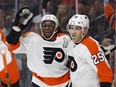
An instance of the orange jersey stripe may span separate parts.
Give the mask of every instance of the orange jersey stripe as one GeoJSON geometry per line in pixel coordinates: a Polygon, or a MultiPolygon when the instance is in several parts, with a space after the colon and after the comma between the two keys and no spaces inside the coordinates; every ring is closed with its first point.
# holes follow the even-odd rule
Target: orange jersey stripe
{"type": "Polygon", "coordinates": [[[27,32],[22,36],[25,37],[31,32],[27,32]]]}
{"type": "Polygon", "coordinates": [[[55,78],[51,77],[52,78],[48,77],[42,77],[36,75],[38,74],[33,73],[32,76],[34,76],[46,84],[50,86],[61,84],[66,82],[69,81],[69,74],[70,76],[69,72],[64,75],[60,77],[55,77],[57,78],[53,77],[55,78]]]}
{"type": "MultiPolygon", "coordinates": [[[[113,77],[112,71],[108,66],[105,61],[103,61],[97,64],[96,65],[98,72],[97,72],[99,80],[101,81],[99,82],[108,82],[112,83],[113,77]]],[[[82,41],[82,45],[83,44],[87,47],[91,54],[92,55],[96,55],[99,51],[98,46],[95,41],[90,38],[86,38],[86,39],[82,41]]],[[[98,57],[98,59],[99,59],[99,58],[98,57]]]]}
{"type": "Polygon", "coordinates": [[[12,51],[16,49],[20,46],[20,42],[19,41],[16,45],[12,44],[8,44],[10,49],[11,51],[12,49],[12,51]]]}
{"type": "MultiPolygon", "coordinates": [[[[6,40],[3,33],[1,29],[0,28],[0,33],[2,37],[1,38],[1,39],[7,47],[9,52],[10,52],[12,60],[8,65],[7,63],[7,68],[9,75],[11,85],[12,84],[13,84],[19,80],[19,72],[17,64],[13,54],[12,54],[11,50],[6,43],[6,40]]],[[[0,70],[0,80],[1,78],[3,83],[7,83],[6,79],[5,70],[4,68],[1,72],[0,70]]],[[[7,54],[6,53],[6,55],[7,55],[7,54]]],[[[3,57],[4,57],[4,56],[3,55],[3,57]]]]}
{"type": "MultiPolygon", "coordinates": [[[[12,58],[12,62],[7,65],[8,73],[9,73],[10,83],[13,84],[19,80],[19,74],[18,67],[14,58],[12,58]]],[[[1,78],[3,83],[7,84],[5,72],[5,69],[3,69],[0,73],[0,78],[1,78]]]]}

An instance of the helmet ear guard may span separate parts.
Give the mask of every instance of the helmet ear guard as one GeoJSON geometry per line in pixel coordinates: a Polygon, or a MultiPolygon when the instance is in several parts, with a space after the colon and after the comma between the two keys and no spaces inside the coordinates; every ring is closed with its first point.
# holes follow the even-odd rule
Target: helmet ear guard
{"type": "Polygon", "coordinates": [[[45,15],[44,15],[41,20],[40,24],[40,28],[42,35],[46,40],[50,40],[54,35],[57,31],[57,29],[59,25],[59,24],[58,20],[55,15],[49,14],[45,15]],[[45,21],[53,21],[55,23],[55,27],[52,35],[50,36],[52,37],[47,38],[44,36],[42,28],[42,23],[45,21]]]}

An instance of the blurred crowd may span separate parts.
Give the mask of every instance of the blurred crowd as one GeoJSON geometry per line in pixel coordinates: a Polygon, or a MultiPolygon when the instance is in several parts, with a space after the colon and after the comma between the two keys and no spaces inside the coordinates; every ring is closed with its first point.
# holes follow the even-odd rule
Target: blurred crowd
{"type": "MultiPolygon", "coordinates": [[[[56,15],[58,19],[60,24],[60,28],[64,33],[68,34],[67,28],[67,24],[70,17],[76,13],[79,13],[88,15],[91,21],[90,24],[89,34],[94,38],[99,41],[103,48],[104,47],[106,51],[112,49],[115,45],[115,40],[116,42],[115,36],[116,38],[115,30],[111,29],[111,27],[108,21],[106,20],[104,12],[104,5],[103,0],[10,0],[14,3],[13,4],[9,6],[7,2],[7,0],[4,4],[1,0],[0,3],[0,26],[3,30],[3,31],[6,36],[9,32],[11,28],[12,23],[13,23],[16,11],[20,8],[25,6],[29,6],[32,10],[34,14],[34,16],[31,22],[28,26],[27,29],[32,30],[30,31],[38,32],[38,34],[40,30],[38,26],[39,26],[40,20],[43,15],[52,13],[56,15]]],[[[31,87],[31,84],[29,84],[31,77],[30,75],[31,73],[26,66],[26,56],[23,54],[19,55],[16,55],[17,60],[21,74],[21,81],[20,83],[21,87],[31,87]]],[[[111,67],[114,72],[115,79],[116,77],[116,58],[115,56],[116,52],[114,51],[113,50],[107,57],[111,67]]],[[[115,0],[110,0],[112,1],[111,4],[114,9],[115,7],[115,0]]]]}

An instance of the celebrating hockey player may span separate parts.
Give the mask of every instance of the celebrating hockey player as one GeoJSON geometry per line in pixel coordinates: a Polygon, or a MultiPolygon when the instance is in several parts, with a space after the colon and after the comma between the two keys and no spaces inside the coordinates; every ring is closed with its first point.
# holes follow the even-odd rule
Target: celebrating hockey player
{"type": "Polygon", "coordinates": [[[67,51],[68,57],[70,61],[70,76],[71,80],[70,87],[111,87],[113,77],[112,72],[110,68],[102,50],[100,47],[98,42],[87,34],[88,33],[89,25],[89,18],[85,15],[76,14],[70,19],[68,25],[69,23],[69,32],[72,39],[69,44],[68,47],[67,51]]]}
{"type": "Polygon", "coordinates": [[[19,72],[18,67],[16,63],[16,61],[13,54],[12,53],[11,49],[10,49],[6,43],[5,38],[3,34],[2,29],[0,29],[0,87],[19,87],[19,72]]]}
{"type": "Polygon", "coordinates": [[[58,33],[59,31],[58,29],[59,23],[57,19],[53,14],[49,15],[49,14],[42,17],[40,25],[41,33],[40,35],[36,33],[32,32],[28,32],[22,36],[20,37],[21,32],[23,31],[30,20],[32,18],[33,14],[28,7],[20,9],[17,13],[16,18],[12,27],[12,29],[7,38],[8,43],[12,45],[9,46],[14,49],[14,53],[23,53],[27,54],[27,63],[28,67],[32,72],[33,73],[32,77],[32,81],[33,87],[66,87],[69,81],[69,70],[67,66],[68,59],[67,58],[66,52],[67,46],[70,40],[70,37],[62,33],[58,33]]]}

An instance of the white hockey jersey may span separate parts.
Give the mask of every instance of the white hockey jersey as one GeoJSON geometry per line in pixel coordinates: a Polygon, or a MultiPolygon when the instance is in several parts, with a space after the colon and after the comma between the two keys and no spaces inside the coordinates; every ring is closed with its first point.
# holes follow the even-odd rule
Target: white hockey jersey
{"type": "Polygon", "coordinates": [[[112,72],[105,57],[103,52],[99,46],[98,42],[91,38],[92,37],[89,37],[85,38],[82,42],[77,45],[72,41],[69,43],[67,51],[69,60],[70,60],[70,75],[72,87],[100,87],[100,82],[107,82],[112,83],[112,72]]]}
{"type": "Polygon", "coordinates": [[[29,32],[20,38],[20,42],[15,46],[14,47],[14,53],[23,53],[27,54],[27,63],[28,67],[33,73],[32,82],[33,82],[41,87],[65,87],[69,80],[69,70],[66,65],[68,60],[66,52],[67,46],[70,40],[70,37],[67,35],[61,33],[57,36],[55,41],[52,42],[44,40],[40,35],[33,32],[29,32]]]}

